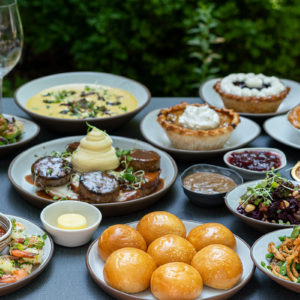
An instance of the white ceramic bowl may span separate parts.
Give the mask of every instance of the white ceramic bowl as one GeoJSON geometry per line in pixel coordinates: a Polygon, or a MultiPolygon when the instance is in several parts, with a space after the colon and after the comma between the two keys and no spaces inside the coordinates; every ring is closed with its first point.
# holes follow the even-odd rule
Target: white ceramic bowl
{"type": "Polygon", "coordinates": [[[238,167],[231,164],[228,159],[229,159],[230,155],[234,152],[255,151],[262,151],[271,152],[278,155],[280,157],[281,163],[280,167],[273,169],[276,171],[285,167],[287,162],[285,154],[280,150],[275,148],[253,148],[249,147],[251,148],[244,148],[227,152],[223,157],[223,159],[226,165],[230,168],[236,171],[246,180],[252,180],[261,179],[265,178],[266,172],[267,171],[254,171],[238,167]]]}
{"type": "Polygon", "coordinates": [[[5,249],[10,241],[10,237],[12,230],[12,224],[9,218],[5,215],[1,213],[0,214],[0,226],[7,232],[2,236],[0,238],[0,253],[5,249]]]}
{"type": "Polygon", "coordinates": [[[273,274],[269,271],[264,268],[261,264],[263,261],[267,265],[269,265],[269,261],[265,258],[268,251],[267,249],[270,242],[274,242],[277,247],[281,243],[278,237],[285,236],[290,236],[293,230],[291,227],[287,229],[283,229],[274,231],[266,234],[259,238],[253,245],[251,249],[251,257],[257,268],[265,274],[270,278],[279,284],[290,290],[300,293],[300,283],[296,283],[285,280],[278,277],[273,274]]]}
{"type": "Polygon", "coordinates": [[[55,243],[63,246],[70,247],[75,247],[83,245],[90,241],[91,237],[98,227],[102,219],[102,214],[97,208],[90,204],[84,202],[67,200],[63,201],[56,202],[44,208],[41,213],[40,217],[43,224],[46,230],[50,233],[53,238],[55,243]],[[87,220],[87,227],[83,229],[69,230],[57,228],[57,220],[59,216],[67,213],[75,213],[83,215],[87,220]]]}

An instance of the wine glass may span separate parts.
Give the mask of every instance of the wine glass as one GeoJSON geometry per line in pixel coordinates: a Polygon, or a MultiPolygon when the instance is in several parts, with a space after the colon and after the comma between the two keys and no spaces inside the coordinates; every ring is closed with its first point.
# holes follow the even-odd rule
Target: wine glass
{"type": "Polygon", "coordinates": [[[19,60],[20,59],[23,45],[23,31],[20,17],[18,9],[16,0],[0,0],[0,113],[2,110],[2,89],[3,77],[12,70],[19,60]]]}

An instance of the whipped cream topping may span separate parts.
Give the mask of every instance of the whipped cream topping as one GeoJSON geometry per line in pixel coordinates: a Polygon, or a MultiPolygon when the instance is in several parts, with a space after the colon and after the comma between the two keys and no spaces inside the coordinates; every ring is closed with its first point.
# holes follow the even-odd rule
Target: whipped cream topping
{"type": "Polygon", "coordinates": [[[226,93],[235,95],[240,96],[245,96],[252,97],[250,96],[259,97],[265,97],[275,95],[280,93],[285,90],[285,87],[278,78],[273,76],[269,77],[262,74],[246,73],[238,73],[234,74],[231,74],[225,77],[221,81],[221,89],[226,93]]]}
{"type": "Polygon", "coordinates": [[[179,117],[178,124],[186,128],[200,130],[214,129],[218,127],[220,123],[220,119],[218,113],[216,112],[207,105],[196,106],[192,105],[187,105],[185,110],[183,114],[179,117]]]}

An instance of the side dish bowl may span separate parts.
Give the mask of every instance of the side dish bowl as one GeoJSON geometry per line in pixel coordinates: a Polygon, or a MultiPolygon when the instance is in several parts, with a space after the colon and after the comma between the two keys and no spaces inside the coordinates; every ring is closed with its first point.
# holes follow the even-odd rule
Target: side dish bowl
{"type": "Polygon", "coordinates": [[[279,284],[286,288],[295,292],[300,293],[300,283],[297,283],[285,280],[278,277],[273,274],[262,265],[263,262],[267,266],[269,263],[265,255],[268,253],[268,244],[273,241],[277,247],[280,243],[278,237],[285,236],[289,236],[293,230],[292,228],[277,230],[266,234],[261,237],[255,242],[251,248],[251,257],[253,261],[257,268],[270,278],[279,284]]]}
{"type": "Polygon", "coordinates": [[[40,215],[41,220],[46,230],[51,234],[53,238],[55,243],[63,246],[70,247],[75,247],[83,245],[87,243],[91,238],[93,234],[97,229],[102,219],[102,215],[100,211],[94,206],[90,204],[84,202],[76,201],[60,201],[47,206],[43,209],[40,215]],[[87,227],[83,229],[78,229],[70,230],[62,229],[57,227],[57,220],[60,215],[70,213],[80,214],[86,218],[87,222],[87,227]]]}
{"type": "Polygon", "coordinates": [[[231,157],[232,153],[239,153],[247,151],[262,152],[269,152],[278,156],[280,160],[280,166],[274,169],[274,171],[280,170],[286,166],[287,162],[285,154],[281,150],[274,148],[263,148],[259,147],[255,148],[250,147],[248,148],[243,148],[227,152],[223,157],[223,159],[226,165],[230,168],[236,171],[246,180],[252,180],[261,179],[265,177],[267,171],[255,171],[240,167],[236,166],[231,163],[230,164],[229,158],[231,157]]]}
{"type": "Polygon", "coordinates": [[[151,96],[150,92],[143,84],[125,77],[107,73],[93,72],[72,72],[68,73],[61,73],[43,77],[30,81],[19,88],[15,93],[14,98],[16,103],[19,107],[33,118],[42,124],[48,126],[52,129],[60,132],[69,133],[73,133],[85,130],[87,121],[93,125],[106,130],[110,131],[119,127],[124,123],[128,121],[141,110],[150,102],[151,96]],[[29,99],[38,93],[45,89],[59,85],[70,84],[98,84],[122,89],[131,93],[138,101],[138,105],[136,109],[119,115],[109,117],[81,119],[67,119],[51,117],[38,114],[33,111],[26,108],[26,104],[29,99]]]}
{"type": "Polygon", "coordinates": [[[243,179],[238,173],[233,170],[226,168],[221,167],[207,164],[195,164],[184,170],[181,176],[181,184],[185,194],[189,197],[192,202],[197,205],[202,206],[212,207],[212,206],[224,204],[224,197],[227,192],[212,194],[208,194],[195,191],[189,189],[185,187],[184,183],[184,179],[188,176],[195,173],[200,172],[207,172],[219,174],[230,178],[234,181],[237,186],[243,183],[243,179]]]}
{"type": "Polygon", "coordinates": [[[1,213],[0,214],[0,225],[6,232],[5,234],[0,237],[0,253],[5,249],[10,241],[10,237],[12,230],[12,224],[9,218],[5,215],[1,213]]]}

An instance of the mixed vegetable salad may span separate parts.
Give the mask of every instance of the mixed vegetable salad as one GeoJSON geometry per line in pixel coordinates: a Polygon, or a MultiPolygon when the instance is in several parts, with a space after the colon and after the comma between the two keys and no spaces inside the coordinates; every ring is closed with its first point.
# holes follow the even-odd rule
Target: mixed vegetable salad
{"type": "Polygon", "coordinates": [[[23,125],[20,121],[16,120],[13,118],[10,120],[6,118],[1,114],[0,115],[0,146],[3,145],[11,144],[19,141],[24,130],[23,125]]]}

